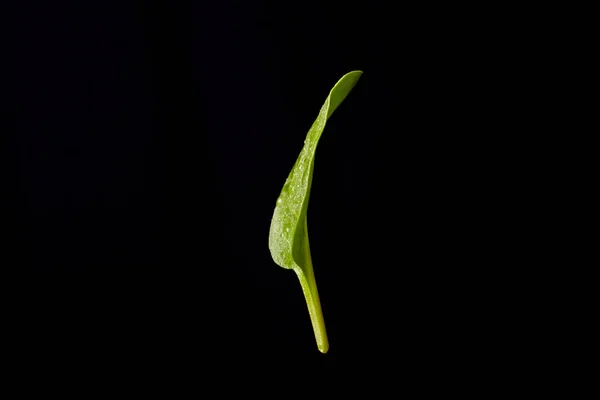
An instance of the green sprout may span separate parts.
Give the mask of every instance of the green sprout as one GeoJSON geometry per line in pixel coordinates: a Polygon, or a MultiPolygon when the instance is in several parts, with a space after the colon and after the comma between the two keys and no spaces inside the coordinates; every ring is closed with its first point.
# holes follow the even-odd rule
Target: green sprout
{"type": "Polygon", "coordinates": [[[310,252],[307,227],[307,212],[314,167],[314,160],[317,144],[328,119],[347,96],[359,80],[363,71],[352,71],[343,76],[331,90],[322,107],[305,140],[304,145],[294,166],[289,175],[277,200],[271,223],[269,237],[269,246],[272,257],[276,264],[286,269],[292,269],[298,276],[307,304],[318,348],[323,353],[327,353],[329,345],[312,263],[310,252]]]}

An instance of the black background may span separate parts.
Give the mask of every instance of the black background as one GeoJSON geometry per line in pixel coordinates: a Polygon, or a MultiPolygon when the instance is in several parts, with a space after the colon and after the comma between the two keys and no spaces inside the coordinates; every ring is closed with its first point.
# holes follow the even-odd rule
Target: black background
{"type": "MultiPolygon", "coordinates": [[[[474,269],[488,243],[481,227],[500,217],[485,205],[496,194],[479,189],[495,172],[473,167],[473,160],[493,157],[493,134],[501,129],[500,120],[488,120],[489,141],[469,134],[483,128],[482,92],[491,89],[485,71],[499,60],[483,55],[495,42],[488,37],[473,43],[472,32],[447,18],[445,10],[401,6],[397,9],[279,2],[163,2],[85,1],[22,3],[17,15],[17,69],[14,131],[6,160],[8,204],[5,226],[9,232],[4,262],[25,274],[16,304],[25,306],[20,326],[21,348],[43,369],[59,358],[75,365],[110,365],[111,370],[172,372],[192,380],[204,370],[225,373],[296,366],[329,371],[387,370],[422,379],[440,368],[460,368],[466,357],[463,344],[469,342],[469,369],[492,354],[485,338],[496,328],[473,322],[492,311],[465,294],[465,289],[486,291],[493,285],[490,273],[474,269]],[[300,286],[294,273],[280,268],[271,260],[267,238],[275,201],[307,133],[331,87],[350,70],[365,71],[357,85],[330,120],[318,148],[308,218],[312,254],[331,346],[328,355],[318,353],[300,286]]],[[[499,254],[487,253],[487,265],[499,263],[499,254]]]]}

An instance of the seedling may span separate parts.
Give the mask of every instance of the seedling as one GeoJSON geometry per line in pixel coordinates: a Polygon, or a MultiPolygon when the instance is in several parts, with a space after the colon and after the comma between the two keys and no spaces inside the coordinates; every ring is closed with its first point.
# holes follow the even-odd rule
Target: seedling
{"type": "Polygon", "coordinates": [[[312,263],[310,252],[307,225],[307,212],[314,167],[315,151],[320,137],[329,118],[350,92],[359,80],[363,71],[352,71],[343,76],[331,90],[322,107],[305,140],[304,145],[289,175],[277,200],[271,223],[269,237],[269,246],[272,257],[276,264],[286,269],[292,269],[298,276],[306,301],[312,324],[318,348],[323,353],[327,353],[329,345],[312,263]]]}

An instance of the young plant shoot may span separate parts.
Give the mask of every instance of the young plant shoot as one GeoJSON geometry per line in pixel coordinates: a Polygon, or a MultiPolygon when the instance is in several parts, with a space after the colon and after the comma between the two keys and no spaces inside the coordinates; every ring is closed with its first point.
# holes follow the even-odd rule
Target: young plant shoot
{"type": "Polygon", "coordinates": [[[360,78],[362,71],[352,71],[343,76],[331,90],[322,107],[305,140],[304,145],[294,166],[289,175],[277,200],[271,223],[269,237],[269,246],[272,257],[276,264],[286,269],[292,269],[298,276],[307,304],[318,348],[323,353],[327,353],[329,346],[324,320],[311,259],[307,227],[307,212],[313,173],[315,152],[319,140],[328,119],[351,91],[360,78]]]}

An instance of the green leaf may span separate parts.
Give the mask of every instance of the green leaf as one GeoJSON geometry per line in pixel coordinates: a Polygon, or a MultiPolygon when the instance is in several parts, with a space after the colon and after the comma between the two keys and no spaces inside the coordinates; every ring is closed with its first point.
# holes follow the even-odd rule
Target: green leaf
{"type": "Polygon", "coordinates": [[[276,204],[270,227],[269,240],[269,246],[272,257],[276,264],[284,268],[294,270],[299,278],[307,304],[318,348],[323,354],[328,351],[329,345],[310,253],[307,225],[307,212],[313,174],[315,153],[318,142],[328,119],[342,102],[357,83],[363,71],[352,71],[343,76],[331,90],[322,107],[317,118],[308,133],[299,156],[284,185],[276,204]]]}

